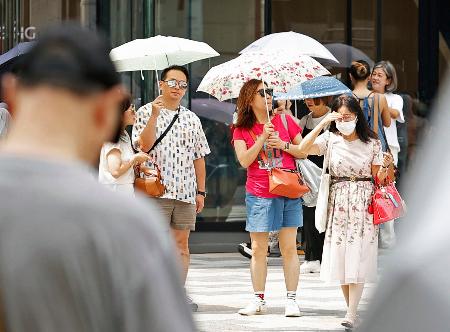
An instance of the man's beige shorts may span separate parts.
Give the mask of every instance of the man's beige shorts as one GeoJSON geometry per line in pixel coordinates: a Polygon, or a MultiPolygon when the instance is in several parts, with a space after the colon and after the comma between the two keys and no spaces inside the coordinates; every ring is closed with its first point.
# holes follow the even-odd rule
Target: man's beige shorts
{"type": "Polygon", "coordinates": [[[170,226],[174,229],[179,230],[188,230],[195,231],[196,213],[196,205],[184,202],[178,200],[161,198],[155,198],[154,200],[159,206],[164,217],[170,222],[170,226]]]}

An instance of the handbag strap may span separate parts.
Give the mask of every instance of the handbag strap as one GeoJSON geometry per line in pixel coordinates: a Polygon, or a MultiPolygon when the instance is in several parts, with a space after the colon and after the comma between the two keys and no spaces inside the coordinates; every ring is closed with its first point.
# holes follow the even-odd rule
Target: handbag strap
{"type": "Polygon", "coordinates": [[[164,138],[168,133],[174,124],[177,119],[179,118],[180,106],[177,108],[177,112],[173,118],[171,122],[165,130],[158,138],[154,143],[152,147],[149,149],[147,153],[150,153],[164,138]]]}
{"type": "MultiPolygon", "coordinates": [[[[261,152],[260,150],[259,154],[266,165],[268,165],[268,159],[263,149],[261,149],[261,152]]],[[[256,136],[252,129],[250,129],[249,132],[251,136],[255,143],[256,144],[257,137],[256,136]]]]}
{"type": "Polygon", "coordinates": [[[327,149],[323,165],[322,174],[322,175],[326,174],[327,170],[329,171],[331,164],[331,155],[332,143],[333,145],[332,139],[331,132],[328,131],[329,137],[327,149]]]}
{"type": "MultiPolygon", "coordinates": [[[[380,96],[381,95],[377,94],[377,109],[374,114],[374,130],[378,136],[379,129],[378,131],[378,123],[381,112],[380,111],[380,96]],[[375,128],[377,128],[376,132],[375,129],[375,128]]],[[[387,138],[385,132],[384,127],[381,123],[381,133],[385,142],[387,151],[392,154],[391,150],[387,141],[387,138]]]]}
{"type": "Polygon", "coordinates": [[[289,134],[288,124],[287,121],[286,114],[282,113],[281,116],[282,122],[284,127],[288,133],[289,141],[292,145],[292,141],[289,134]]]}

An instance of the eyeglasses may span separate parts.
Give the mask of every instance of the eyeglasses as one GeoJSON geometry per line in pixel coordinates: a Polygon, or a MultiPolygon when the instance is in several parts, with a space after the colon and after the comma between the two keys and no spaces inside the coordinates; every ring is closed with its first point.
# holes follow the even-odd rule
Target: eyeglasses
{"type": "Polygon", "coordinates": [[[348,114],[346,114],[342,116],[342,118],[336,120],[336,122],[349,122],[355,120],[356,117],[354,115],[348,114]]]}
{"type": "Polygon", "coordinates": [[[273,89],[268,89],[270,88],[266,89],[265,89],[265,93],[264,90],[264,89],[261,89],[256,92],[262,97],[265,97],[265,95],[273,96],[273,89]]]}
{"type": "Polygon", "coordinates": [[[178,81],[175,79],[169,79],[171,80],[162,81],[168,84],[167,85],[171,88],[175,88],[178,85],[179,88],[184,90],[187,89],[188,85],[186,81],[178,81]]]}

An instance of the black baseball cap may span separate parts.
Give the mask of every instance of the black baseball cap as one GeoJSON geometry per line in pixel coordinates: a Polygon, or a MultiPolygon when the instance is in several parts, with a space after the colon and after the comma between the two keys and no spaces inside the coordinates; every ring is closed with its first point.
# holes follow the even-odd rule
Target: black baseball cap
{"type": "Polygon", "coordinates": [[[109,56],[110,47],[104,38],[94,31],[85,29],[74,23],[66,23],[66,24],[54,26],[48,29],[40,35],[37,42],[29,52],[21,57],[17,65],[16,75],[20,84],[30,87],[41,85],[49,85],[64,88],[76,93],[83,95],[106,90],[120,83],[120,78],[109,56]]]}

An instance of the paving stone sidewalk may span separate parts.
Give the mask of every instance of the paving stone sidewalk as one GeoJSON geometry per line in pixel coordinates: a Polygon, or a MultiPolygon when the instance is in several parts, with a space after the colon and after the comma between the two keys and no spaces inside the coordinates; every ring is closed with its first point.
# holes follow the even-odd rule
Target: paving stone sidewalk
{"type": "MultiPolygon", "coordinates": [[[[340,323],[346,312],[345,304],[339,285],[328,285],[319,280],[319,274],[301,275],[297,296],[302,312],[302,317],[296,318],[290,318],[284,317],[284,303],[286,294],[283,275],[281,258],[269,258],[268,265],[268,276],[266,290],[266,301],[269,309],[268,314],[248,317],[238,315],[237,311],[248,303],[252,298],[251,280],[249,270],[249,260],[237,253],[224,253],[220,254],[199,254],[191,256],[191,267],[188,278],[187,285],[188,293],[199,306],[199,310],[194,316],[200,331],[206,332],[231,331],[344,331],[340,323]]],[[[375,284],[366,285],[360,307],[361,311],[365,309],[375,286],[375,284]]]]}

